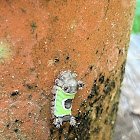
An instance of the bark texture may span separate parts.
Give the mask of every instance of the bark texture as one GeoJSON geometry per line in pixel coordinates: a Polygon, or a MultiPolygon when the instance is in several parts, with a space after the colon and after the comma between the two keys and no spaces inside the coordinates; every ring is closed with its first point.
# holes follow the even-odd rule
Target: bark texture
{"type": "Polygon", "coordinates": [[[41,140],[65,139],[70,140],[89,140],[107,140],[111,139],[119,102],[120,88],[125,68],[126,59],[135,7],[135,0],[60,0],[22,0],[18,1],[6,0],[2,0],[0,4],[0,84],[0,139],[4,140],[14,140],[19,139],[24,140],[28,140],[32,139],[41,140]],[[84,89],[78,91],[74,100],[72,113],[76,118],[77,124],[73,127],[69,126],[69,123],[63,123],[63,126],[59,129],[55,128],[52,123],[51,110],[50,112],[52,93],[51,95],[51,90],[54,84],[54,81],[61,71],[64,71],[69,70],[78,74],[78,79],[83,81],[85,85],[84,89]],[[13,91],[18,89],[18,92],[13,91]]]}

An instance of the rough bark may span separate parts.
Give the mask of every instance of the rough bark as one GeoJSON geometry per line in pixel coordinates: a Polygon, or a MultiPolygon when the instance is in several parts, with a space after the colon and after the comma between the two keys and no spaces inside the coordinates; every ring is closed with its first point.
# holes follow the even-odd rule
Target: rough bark
{"type": "Polygon", "coordinates": [[[26,1],[22,0],[18,1],[4,0],[0,2],[0,32],[1,30],[0,39],[0,84],[0,139],[13,140],[19,139],[23,140],[38,139],[36,140],[55,139],[64,139],[71,140],[76,139],[80,140],[97,139],[107,140],[111,139],[112,134],[119,102],[120,88],[123,77],[132,24],[134,14],[135,0],[83,0],[30,0],[26,1]],[[69,126],[69,123],[63,123],[63,126],[59,129],[55,128],[52,122],[50,109],[52,96],[51,91],[54,84],[54,81],[59,73],[65,70],[70,70],[78,74],[78,79],[82,80],[86,85],[83,90],[78,91],[74,100],[72,113],[76,118],[77,124],[73,127],[69,126]],[[20,92],[14,92],[14,90],[18,90],[20,92]]]}

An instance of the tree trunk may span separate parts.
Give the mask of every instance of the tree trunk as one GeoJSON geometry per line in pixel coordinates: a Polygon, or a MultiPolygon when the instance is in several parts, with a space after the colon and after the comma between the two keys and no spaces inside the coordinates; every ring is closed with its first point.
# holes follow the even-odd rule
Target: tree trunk
{"type": "Polygon", "coordinates": [[[105,0],[39,0],[16,1],[8,0],[4,0],[0,2],[0,32],[1,30],[0,39],[0,119],[0,138],[3,140],[14,140],[18,139],[25,140],[47,140],[52,139],[81,140],[97,140],[107,140],[111,139],[112,134],[119,102],[120,87],[123,77],[132,24],[135,6],[135,0],[119,0],[115,1],[105,0]],[[59,72],[69,70],[78,74],[78,79],[83,81],[85,83],[85,87],[76,94],[72,106],[72,113],[76,118],[76,126],[70,126],[68,122],[65,122],[59,129],[54,126],[52,122],[51,109],[51,101],[52,95],[51,91],[55,80],[59,72]]]}

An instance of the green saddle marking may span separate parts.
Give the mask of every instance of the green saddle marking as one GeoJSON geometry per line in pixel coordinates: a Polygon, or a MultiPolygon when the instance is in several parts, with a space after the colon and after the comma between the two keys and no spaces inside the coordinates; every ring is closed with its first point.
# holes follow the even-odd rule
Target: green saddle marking
{"type": "Polygon", "coordinates": [[[71,115],[71,108],[69,109],[65,109],[63,106],[63,102],[62,104],[63,100],[68,99],[74,99],[74,97],[76,93],[72,93],[70,94],[66,93],[59,87],[57,87],[57,90],[55,102],[55,109],[54,114],[56,117],[61,116],[67,115],[71,115]]]}

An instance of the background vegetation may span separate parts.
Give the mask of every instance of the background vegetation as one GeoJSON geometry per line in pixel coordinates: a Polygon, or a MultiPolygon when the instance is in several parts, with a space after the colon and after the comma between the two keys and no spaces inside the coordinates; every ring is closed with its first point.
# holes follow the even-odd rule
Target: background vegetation
{"type": "Polygon", "coordinates": [[[136,11],[135,12],[135,16],[133,24],[132,33],[136,34],[140,33],[140,0],[137,0],[136,11]]]}

